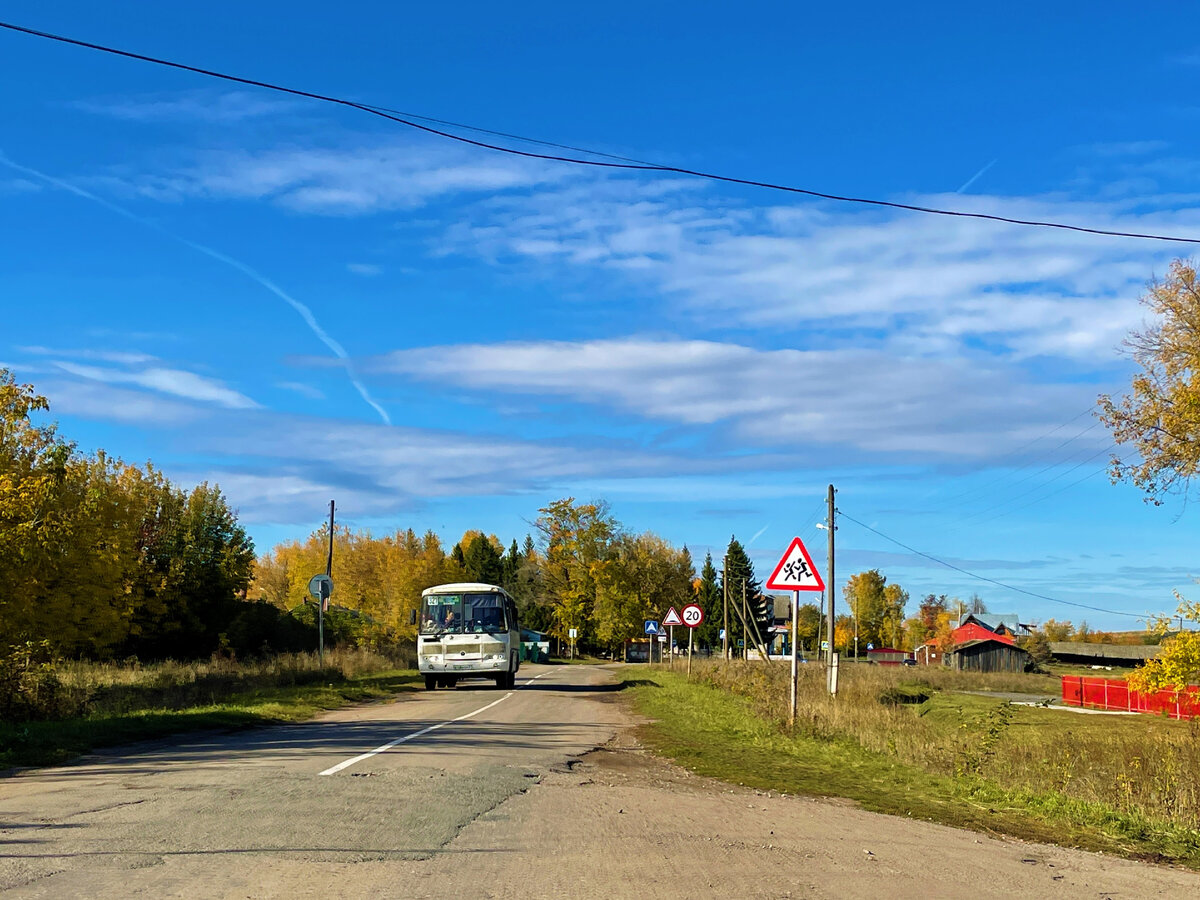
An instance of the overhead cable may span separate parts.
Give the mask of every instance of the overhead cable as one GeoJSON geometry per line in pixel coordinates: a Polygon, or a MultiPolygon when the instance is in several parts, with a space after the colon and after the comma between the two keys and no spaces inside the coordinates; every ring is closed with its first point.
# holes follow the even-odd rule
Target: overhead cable
{"type": "Polygon", "coordinates": [[[1140,619],[1148,619],[1149,615],[1144,615],[1114,610],[1060,599],[1021,588],[971,572],[965,569],[918,550],[858,520],[839,509],[838,515],[883,538],[915,554],[975,579],[1009,590],[1047,601],[1108,614],[1140,619]]]}
{"type": "MultiPolygon", "coordinates": [[[[607,169],[664,172],[731,184],[779,191],[837,202],[858,204],[934,215],[991,221],[1022,226],[1047,228],[1080,233],[1177,243],[1200,244],[1200,237],[1187,237],[1144,232],[1128,232],[1049,221],[1017,218],[984,213],[924,206],[877,199],[836,194],[760,180],[723,175],[674,166],[632,161],[588,159],[527,151],[478,140],[430,126],[390,112],[385,108],[254,79],[229,74],[0,21],[0,28],[35,37],[219,79],[355,109],[440,137],[481,148],[526,158],[607,169]]],[[[573,152],[584,152],[598,156],[612,156],[594,151],[573,148],[573,152]]],[[[485,129],[456,125],[485,133],[485,129]]],[[[526,142],[533,139],[509,136],[526,142]]]]}

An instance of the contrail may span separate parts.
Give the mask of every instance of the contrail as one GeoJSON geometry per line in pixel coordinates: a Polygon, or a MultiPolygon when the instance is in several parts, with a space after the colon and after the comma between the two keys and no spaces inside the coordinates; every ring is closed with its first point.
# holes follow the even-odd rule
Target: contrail
{"type": "Polygon", "coordinates": [[[961,186],[957,189],[955,193],[962,193],[989,170],[999,159],[993,159],[977,172],[961,186]]]}
{"type": "Polygon", "coordinates": [[[153,230],[237,270],[286,302],[300,315],[311,330],[342,362],[349,379],[364,401],[378,413],[385,424],[392,424],[387,412],[369,393],[353,368],[349,355],[343,347],[322,328],[308,306],[292,297],[268,279],[247,265],[205,245],[189,240],[166,229],[151,220],[138,215],[101,197],[55,177],[15,162],[0,151],[0,163],[12,169],[34,177],[52,185],[98,204],[115,213],[153,230]]]}
{"type": "Polygon", "coordinates": [[[746,545],[747,549],[755,543],[760,536],[769,528],[769,524],[764,526],[757,532],[756,532],[746,545]]]}

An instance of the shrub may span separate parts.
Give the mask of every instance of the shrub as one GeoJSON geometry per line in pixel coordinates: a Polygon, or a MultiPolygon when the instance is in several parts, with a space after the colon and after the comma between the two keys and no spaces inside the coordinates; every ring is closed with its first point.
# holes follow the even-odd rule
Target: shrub
{"type": "Polygon", "coordinates": [[[0,658],[0,719],[12,722],[57,718],[72,714],[82,706],[84,700],[79,691],[70,689],[62,683],[57,668],[58,661],[54,656],[48,641],[28,641],[9,648],[0,658]]]}

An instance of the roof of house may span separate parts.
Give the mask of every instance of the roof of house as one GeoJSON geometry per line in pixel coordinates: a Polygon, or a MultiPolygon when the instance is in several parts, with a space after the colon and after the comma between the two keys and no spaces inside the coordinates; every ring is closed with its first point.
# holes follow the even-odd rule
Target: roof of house
{"type": "Polygon", "coordinates": [[[953,635],[954,641],[960,644],[971,640],[994,639],[1010,644],[1014,643],[1013,638],[1006,634],[997,633],[982,625],[970,621],[954,630],[953,635]]]}
{"type": "Polygon", "coordinates": [[[867,650],[867,653],[904,653],[905,651],[894,648],[886,647],[880,647],[867,650]]]}
{"type": "Polygon", "coordinates": [[[1002,626],[1002,625],[1015,633],[1027,628],[1020,623],[1018,615],[1013,613],[999,614],[982,613],[978,614],[972,613],[966,617],[963,624],[974,621],[993,632],[1002,626]]]}

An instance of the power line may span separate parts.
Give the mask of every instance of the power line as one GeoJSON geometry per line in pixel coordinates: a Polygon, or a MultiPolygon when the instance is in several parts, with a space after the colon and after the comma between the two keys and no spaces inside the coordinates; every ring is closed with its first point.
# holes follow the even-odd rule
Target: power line
{"type": "MultiPolygon", "coordinates": [[[[1014,496],[1010,496],[981,510],[972,513],[966,517],[965,521],[979,517],[1010,504],[1014,500],[1023,498],[1032,494],[1098,457],[1116,448],[1118,444],[1114,442],[1106,447],[1077,463],[1073,466],[1014,496]]],[[[1052,463],[1033,473],[1015,481],[1008,487],[1013,487],[1039,475],[1043,474],[1072,461],[1076,458],[1078,451],[1071,454],[1067,459],[1052,463]]]]}
{"type": "MultiPolygon", "coordinates": [[[[1116,449],[1118,444],[1114,442],[1107,447],[1095,453],[1065,470],[1022,493],[992,506],[963,520],[967,522],[993,510],[999,509],[1017,500],[1021,499],[1039,491],[1068,474],[1104,455],[1116,449]]],[[[1002,512],[983,520],[979,524],[1001,517],[1024,507],[1022,506],[1002,512]]],[[[1030,505],[1055,494],[1057,490],[1025,505],[1030,505]]],[[[1088,477],[1097,473],[1093,472],[1088,477]]]]}
{"type": "MultiPolygon", "coordinates": [[[[1011,514],[1042,502],[1108,470],[1107,465],[1069,483],[1068,484],[1018,507],[998,514],[980,523],[982,524],[1011,514]]],[[[1123,463],[1137,455],[1136,451],[1120,459],[1118,463],[1123,463]]],[[[1047,481],[1042,486],[1051,483],[1047,481]]]]}
{"type": "MultiPolygon", "coordinates": [[[[773,190],[837,202],[858,204],[942,216],[984,220],[1023,226],[1038,227],[1106,236],[1200,245],[1200,238],[1185,237],[1142,232],[1127,232],[1048,221],[1025,219],[982,213],[923,206],[870,198],[841,195],[759,180],[729,176],[672,166],[613,158],[607,161],[532,152],[473,139],[414,121],[415,117],[406,117],[387,112],[385,108],[207,69],[0,21],[0,27],[14,32],[228,81],[355,109],[434,135],[480,148],[527,158],[607,169],[665,172],[731,184],[773,190]]],[[[568,147],[507,134],[512,138],[562,148],[568,147]]],[[[595,151],[570,148],[574,151],[599,156],[612,156],[595,151]]],[[[481,133],[504,134],[456,124],[454,127],[469,127],[481,133]]],[[[424,116],[426,121],[438,121],[424,116]]]]}
{"type": "MultiPolygon", "coordinates": [[[[987,493],[987,489],[1005,480],[1036,463],[1039,459],[1046,458],[1051,454],[1078,438],[1079,434],[1044,453],[1040,452],[1024,463],[1010,470],[1003,470],[995,477],[983,483],[955,493],[939,502],[939,507],[943,508],[948,504],[974,496],[987,493]]],[[[1045,433],[997,457],[990,464],[997,468],[1002,461],[1013,457],[1066,427],[1094,410],[1093,404],[1067,421],[1056,426],[1045,433]]],[[[936,487],[916,502],[921,503],[939,493],[936,487]]]]}
{"type": "Polygon", "coordinates": [[[1103,608],[1061,599],[1027,590],[977,574],[918,550],[858,520],[839,509],[838,514],[861,527],[913,553],[978,580],[1009,590],[1047,601],[1108,614],[1140,619],[1144,619],[1148,616],[1103,608]]]}

